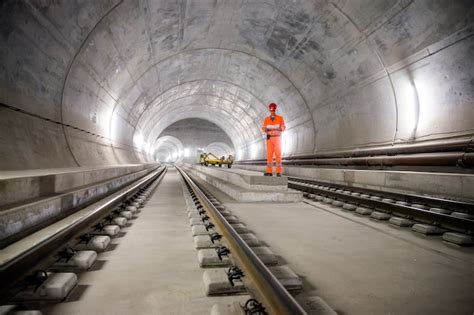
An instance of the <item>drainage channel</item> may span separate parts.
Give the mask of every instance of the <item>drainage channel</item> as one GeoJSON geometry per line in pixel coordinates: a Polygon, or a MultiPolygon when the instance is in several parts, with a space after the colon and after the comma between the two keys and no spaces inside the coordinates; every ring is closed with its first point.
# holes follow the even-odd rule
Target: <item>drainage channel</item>
{"type": "Polygon", "coordinates": [[[119,235],[121,228],[131,225],[132,220],[136,218],[147,201],[159,184],[166,173],[166,167],[162,167],[120,190],[49,226],[18,241],[3,249],[0,254],[0,314],[41,314],[41,309],[64,300],[68,297],[77,285],[77,274],[90,270],[96,261],[99,253],[105,251],[111,243],[111,239],[119,235]]]}
{"type": "Polygon", "coordinates": [[[442,241],[459,246],[474,246],[474,204],[467,202],[409,194],[386,192],[322,182],[301,178],[289,177],[288,187],[303,192],[306,198],[335,206],[347,211],[351,211],[360,216],[366,216],[377,221],[386,221],[395,226],[403,228],[411,228],[412,231],[426,235],[431,235],[435,236],[442,235],[442,241]]]}
{"type": "Polygon", "coordinates": [[[314,314],[317,309],[319,314],[336,314],[320,297],[315,297],[304,306],[310,305],[310,309],[304,309],[295,299],[292,294],[302,291],[302,280],[287,266],[280,266],[276,257],[271,250],[267,247],[235,216],[208,191],[191,178],[185,171],[177,167],[182,176],[188,216],[191,227],[200,267],[204,268],[203,279],[207,296],[219,295],[248,294],[252,297],[243,306],[239,303],[227,304],[217,304],[213,306],[210,314],[314,314]]]}

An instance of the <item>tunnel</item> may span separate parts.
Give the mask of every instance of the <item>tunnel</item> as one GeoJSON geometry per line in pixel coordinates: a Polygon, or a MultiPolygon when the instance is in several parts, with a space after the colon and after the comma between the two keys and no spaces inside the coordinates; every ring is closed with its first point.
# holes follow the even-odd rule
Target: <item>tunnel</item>
{"type": "Polygon", "coordinates": [[[5,0],[0,2],[0,266],[3,282],[0,292],[0,311],[10,315],[32,310],[46,314],[82,313],[199,314],[270,314],[471,314],[474,310],[474,249],[474,4],[472,0],[105,0],[5,0]],[[222,252],[236,269],[226,271],[231,287],[213,294],[214,273],[192,260],[215,251],[223,268],[222,252]],[[80,272],[72,262],[83,251],[105,263],[80,272]],[[68,293],[57,301],[41,291],[54,276],[68,293]],[[276,104],[276,113],[285,120],[274,136],[266,127],[266,118],[274,120],[268,104],[276,104]],[[115,250],[90,249],[91,239],[106,234],[115,250]],[[248,233],[253,233],[270,246],[251,251],[248,233]],[[272,139],[277,139],[282,164],[268,155],[272,139]],[[279,260],[276,268],[268,260],[270,248],[279,260]],[[213,240],[208,247],[199,248],[202,235],[213,240]],[[107,277],[108,272],[124,273],[128,276],[107,277]],[[37,289],[24,289],[25,281],[37,289]],[[107,293],[106,285],[118,288],[107,293]],[[99,306],[104,300],[113,305],[99,306]]]}

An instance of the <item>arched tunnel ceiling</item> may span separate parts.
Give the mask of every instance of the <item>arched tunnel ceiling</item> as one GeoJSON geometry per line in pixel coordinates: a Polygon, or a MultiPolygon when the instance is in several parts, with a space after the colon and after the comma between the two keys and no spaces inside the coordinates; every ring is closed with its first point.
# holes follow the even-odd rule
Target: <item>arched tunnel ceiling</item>
{"type": "Polygon", "coordinates": [[[189,115],[192,111],[197,112],[199,116],[207,117],[223,129],[230,131],[235,146],[240,146],[247,141],[253,140],[260,134],[258,122],[266,113],[266,106],[253,95],[240,87],[224,81],[212,81],[203,79],[184,82],[163,93],[152,102],[141,115],[137,125],[139,130],[150,130],[148,136],[151,141],[157,137],[164,128],[175,121],[189,115]]]}
{"type": "MultiPolygon", "coordinates": [[[[472,132],[472,97],[455,94],[454,99],[431,97],[429,105],[441,113],[418,122],[427,111],[419,108],[417,116],[412,119],[411,99],[404,103],[406,90],[415,89],[417,103],[425,97],[417,90],[422,77],[424,85],[438,83],[431,74],[435,71],[453,73],[451,69],[457,62],[465,69],[471,67],[473,60],[466,57],[472,49],[473,4],[468,0],[449,2],[438,0],[301,0],[287,1],[141,0],[66,2],[27,0],[23,2],[6,1],[11,16],[3,14],[2,30],[11,50],[1,54],[6,58],[2,100],[15,106],[98,136],[102,139],[94,149],[96,158],[122,162],[130,160],[129,152],[138,151],[133,139],[140,138],[148,145],[153,145],[166,127],[179,120],[193,117],[207,119],[228,132],[236,148],[245,149],[255,143],[261,143],[260,125],[269,102],[278,102],[292,138],[290,155],[389,143],[472,132]],[[31,56],[14,56],[22,46],[32,44],[20,42],[21,35],[29,39],[36,47],[31,56]],[[23,69],[30,76],[17,84],[14,58],[23,58],[23,69]],[[464,108],[452,113],[444,99],[464,108]],[[449,112],[452,118],[449,125],[439,121],[449,112]],[[38,68],[36,61],[47,66],[46,70],[38,68]],[[113,151],[113,158],[106,152],[108,145],[113,151]],[[34,21],[21,25],[21,18],[34,21]],[[462,45],[452,46],[462,40],[462,45]]],[[[63,127],[71,155],[85,147],[89,137],[63,127]]],[[[468,82],[470,74],[464,70],[455,74],[450,85],[468,82]]]]}
{"type": "MultiPolygon", "coordinates": [[[[96,107],[82,113],[103,112],[105,116],[118,116],[122,123],[143,134],[146,143],[154,143],[161,131],[173,122],[198,112],[230,131],[237,147],[243,147],[259,138],[259,125],[266,112],[266,103],[277,102],[289,128],[304,125],[305,132],[315,134],[315,123],[330,118],[337,124],[351,124],[350,116],[345,118],[332,106],[334,97],[338,97],[353,86],[382,74],[386,66],[400,60],[419,49],[414,43],[407,43],[404,48],[393,51],[386,48],[385,42],[390,30],[383,30],[382,25],[394,14],[410,5],[412,1],[371,1],[370,6],[362,1],[286,1],[265,3],[260,1],[243,2],[237,1],[124,1],[96,26],[76,58],[66,85],[63,105],[65,122],[76,122],[80,113],[73,110],[78,102],[96,107]],[[100,94],[106,99],[100,103],[92,101],[100,94]]],[[[381,100],[375,104],[382,116],[379,137],[375,137],[367,131],[345,145],[388,141],[396,128],[393,100],[386,96],[390,87],[382,84],[370,96],[381,100]]],[[[318,139],[316,134],[316,141],[309,140],[300,149],[312,152],[318,139]]],[[[359,122],[372,120],[372,115],[360,115],[360,108],[354,108],[354,114],[359,116],[359,122]]],[[[434,40],[437,34],[424,30],[424,42],[434,40]]],[[[129,143],[131,139],[120,139],[111,133],[111,139],[129,143]]],[[[333,143],[332,131],[325,136],[333,143]]],[[[321,147],[331,147],[321,139],[321,147]]]]}

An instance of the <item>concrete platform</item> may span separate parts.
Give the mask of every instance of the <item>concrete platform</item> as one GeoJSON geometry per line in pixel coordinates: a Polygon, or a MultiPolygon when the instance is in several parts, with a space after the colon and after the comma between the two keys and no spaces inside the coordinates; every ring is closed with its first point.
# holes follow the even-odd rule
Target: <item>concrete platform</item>
{"type": "Polygon", "coordinates": [[[229,182],[239,187],[250,190],[261,191],[286,191],[288,186],[287,177],[263,176],[264,173],[234,168],[232,169],[220,168],[200,166],[202,165],[185,164],[184,167],[187,169],[196,171],[200,173],[219,178],[224,181],[229,182]]]}
{"type": "Polygon", "coordinates": [[[157,164],[126,164],[122,165],[118,165],[87,167],[61,168],[6,171],[0,171],[0,206],[31,199],[61,193],[84,186],[151,168],[157,164]]]}
{"type": "Polygon", "coordinates": [[[211,298],[206,296],[202,278],[202,271],[196,258],[197,252],[194,248],[190,228],[185,210],[185,205],[179,177],[174,169],[170,169],[157,189],[132,225],[123,229],[125,236],[113,239],[109,250],[99,254],[98,260],[91,271],[78,275],[78,286],[65,302],[43,310],[45,314],[53,315],[78,314],[98,315],[111,314],[118,315],[141,314],[209,314],[213,304],[220,302],[225,303],[239,301],[244,302],[249,296],[211,298]]]}
{"type": "Polygon", "coordinates": [[[117,169],[110,173],[99,173],[92,176],[89,171],[81,171],[79,167],[75,172],[46,175],[49,180],[34,179],[30,177],[15,177],[4,179],[0,184],[0,197],[4,200],[17,200],[16,203],[0,206],[0,245],[4,246],[39,229],[48,222],[53,222],[59,217],[63,217],[76,211],[82,207],[93,202],[126,186],[136,180],[150,173],[154,169],[150,165],[143,170],[144,166],[133,168],[125,168],[121,171],[138,169],[138,171],[105,180],[103,178],[118,173],[117,169]],[[23,189],[32,189],[40,195],[48,195],[47,197],[41,197],[19,201],[19,198],[24,198],[23,189]],[[77,187],[85,182],[94,184],[77,187]],[[64,191],[64,188],[75,187],[73,190],[69,189],[64,191]],[[30,185],[36,185],[34,190],[30,185]],[[11,181],[17,183],[12,185],[11,181]],[[28,179],[25,183],[21,182],[28,179]],[[21,189],[16,186],[20,185],[21,189]],[[50,192],[49,196],[46,191],[50,192]]]}
{"type": "MultiPolygon", "coordinates": [[[[406,171],[368,170],[341,169],[318,167],[284,166],[283,175],[306,178],[316,178],[323,182],[338,184],[348,184],[355,187],[366,188],[382,191],[391,191],[401,193],[409,193],[418,192],[418,193],[442,198],[449,196],[459,200],[474,201],[474,174],[458,173],[414,172],[406,171]]],[[[236,165],[233,167],[248,170],[263,172],[266,166],[242,165],[236,165]]]]}
{"type": "Polygon", "coordinates": [[[262,173],[237,169],[223,169],[186,164],[181,166],[190,172],[193,176],[201,179],[220,190],[237,201],[242,202],[301,202],[304,195],[300,192],[287,187],[287,177],[265,177],[262,173]]]}

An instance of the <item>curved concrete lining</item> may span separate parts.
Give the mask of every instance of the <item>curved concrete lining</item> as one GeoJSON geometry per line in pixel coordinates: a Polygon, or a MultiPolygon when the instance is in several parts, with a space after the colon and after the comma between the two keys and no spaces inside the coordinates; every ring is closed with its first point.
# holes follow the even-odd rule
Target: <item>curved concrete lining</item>
{"type": "Polygon", "coordinates": [[[474,9],[471,1],[414,0],[386,1],[359,0],[353,1],[283,1],[274,3],[233,1],[221,2],[194,0],[170,2],[166,1],[110,0],[91,2],[20,1],[6,0],[0,6],[0,27],[3,44],[0,49],[0,102],[7,105],[0,109],[0,135],[0,146],[9,152],[0,154],[1,169],[59,167],[146,162],[154,157],[143,150],[153,145],[167,127],[181,119],[204,117],[227,131],[240,158],[262,158],[264,150],[259,128],[269,102],[276,102],[288,125],[285,154],[290,155],[400,143],[415,143],[427,140],[474,135],[473,76],[474,61],[472,57],[474,9]],[[141,146],[135,144],[137,137],[144,140],[141,146]],[[55,156],[54,162],[46,157],[55,156]]]}

